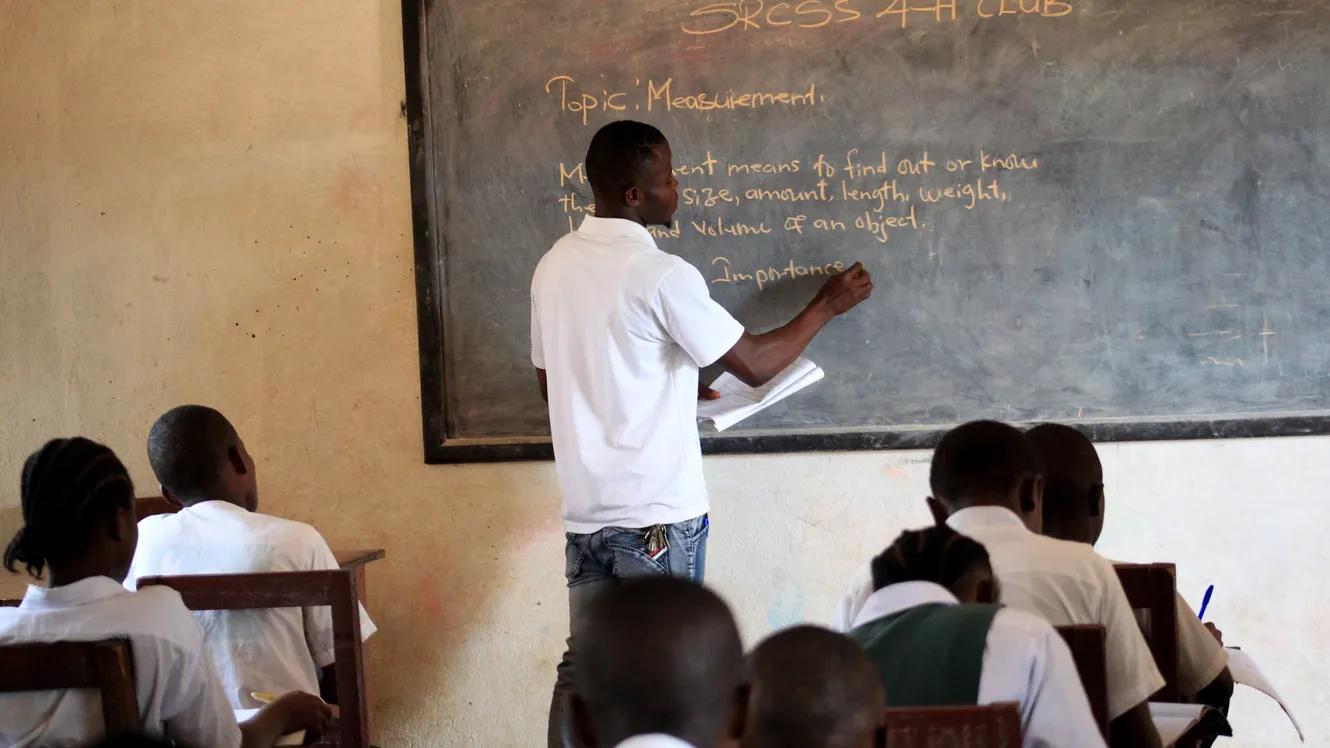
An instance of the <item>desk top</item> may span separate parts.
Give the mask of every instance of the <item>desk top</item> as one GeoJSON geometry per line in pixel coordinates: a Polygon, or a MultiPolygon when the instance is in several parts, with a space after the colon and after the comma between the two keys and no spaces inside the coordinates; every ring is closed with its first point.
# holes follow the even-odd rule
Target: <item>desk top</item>
{"type": "MultiPolygon", "coordinates": [[[[17,605],[21,600],[31,579],[25,574],[11,574],[0,569],[0,606],[8,606],[17,605]]],[[[334,555],[340,567],[344,569],[362,566],[371,562],[385,557],[385,551],[381,549],[356,549],[352,550],[334,550],[334,555]]]]}

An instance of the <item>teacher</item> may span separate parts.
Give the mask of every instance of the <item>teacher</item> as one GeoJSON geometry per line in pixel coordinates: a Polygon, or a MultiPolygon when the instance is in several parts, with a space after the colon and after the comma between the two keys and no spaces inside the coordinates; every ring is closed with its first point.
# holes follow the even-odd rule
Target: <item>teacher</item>
{"type": "Polygon", "coordinates": [[[718,396],[699,384],[699,368],[716,363],[750,386],[761,386],[792,363],[824,326],[871,295],[872,278],[860,263],[828,279],[810,303],[789,324],[762,334],[752,334],[711,298],[702,275],[686,261],[658,249],[647,226],[670,226],[679,200],[670,146],[662,132],[647,124],[623,120],[603,126],[591,139],[584,166],[595,198],[595,214],[555,244],[538,263],[531,286],[532,360],[549,415],[566,532],[566,573],[570,614],[569,645],[558,668],[549,722],[549,746],[564,746],[564,703],[573,686],[580,615],[596,592],[621,577],[667,574],[703,581],[709,506],[696,421],[697,398],[718,396]]]}

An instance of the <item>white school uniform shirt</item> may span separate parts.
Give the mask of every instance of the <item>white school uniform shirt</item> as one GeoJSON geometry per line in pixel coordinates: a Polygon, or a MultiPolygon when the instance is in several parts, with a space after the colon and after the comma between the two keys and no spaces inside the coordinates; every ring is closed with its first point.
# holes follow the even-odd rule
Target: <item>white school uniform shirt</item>
{"type": "Polygon", "coordinates": [[[659,250],[647,229],[633,221],[587,216],[578,230],[563,237],[540,259],[531,284],[531,363],[547,372],[549,416],[566,531],[589,534],[607,526],[640,527],[684,521],[709,511],[696,418],[699,368],[713,364],[733,347],[745,328],[711,298],[702,275],[683,259],[659,250]]]}
{"type": "MultiPolygon", "coordinates": [[[[1013,702],[1019,703],[1024,748],[1104,748],[1105,743],[1092,714],[1069,649],[1061,637],[1048,622],[1033,614],[1005,607],[996,612],[986,636],[977,700],[979,705],[1013,702]]],[[[959,601],[945,587],[929,582],[905,582],[884,587],[869,596],[853,621],[855,628],[917,606],[935,603],[955,606],[959,601]]]]}
{"type": "MultiPolygon", "coordinates": [[[[138,545],[125,585],[132,590],[140,577],[204,574],[326,570],[339,568],[335,558],[322,536],[310,525],[251,511],[225,501],[203,501],[174,513],[149,516],[140,521],[138,545]]],[[[335,656],[330,606],[232,611],[198,611],[194,613],[228,699],[234,709],[251,709],[263,706],[250,695],[254,692],[282,693],[296,690],[319,695],[318,669],[333,663],[335,656]]],[[[362,639],[367,639],[377,630],[362,605],[360,610],[362,639]]]]}
{"type": "MultiPolygon", "coordinates": [[[[62,641],[87,641],[128,637],[132,653],[139,712],[144,731],[191,748],[233,748],[241,744],[242,735],[203,645],[200,630],[175,591],[161,587],[131,593],[114,580],[100,575],[51,589],[30,584],[19,607],[0,608],[0,645],[62,641]]],[[[100,739],[106,733],[99,694],[93,689],[0,693],[0,748],[81,746],[100,739]]]]}
{"type": "Polygon", "coordinates": [[[689,743],[672,735],[664,734],[646,734],[631,737],[619,743],[615,748],[695,748],[689,743]]]}
{"type": "MultiPolygon", "coordinates": [[[[1165,685],[1136,621],[1111,562],[1095,553],[1091,546],[1047,537],[1031,532],[1014,512],[1003,507],[981,506],[960,510],[949,517],[946,525],[984,545],[1000,586],[1002,604],[1038,615],[1053,625],[1097,624],[1105,626],[1108,717],[1115,720],[1165,685]]],[[[864,568],[853,580],[840,605],[836,623],[844,629],[846,622],[852,622],[872,592],[871,570],[864,568]]]]}

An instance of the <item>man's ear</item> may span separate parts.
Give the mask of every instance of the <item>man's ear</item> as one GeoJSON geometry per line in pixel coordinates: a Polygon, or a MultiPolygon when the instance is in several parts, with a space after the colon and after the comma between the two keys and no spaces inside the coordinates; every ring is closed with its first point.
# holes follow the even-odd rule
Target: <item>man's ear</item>
{"type": "Polygon", "coordinates": [[[566,694],[563,713],[566,724],[558,726],[565,738],[571,737],[573,745],[577,748],[599,748],[585,702],[576,693],[566,694]]]}
{"type": "Polygon", "coordinates": [[[642,190],[635,185],[627,188],[624,192],[624,205],[634,207],[641,205],[643,201],[643,195],[642,190]]]}
{"type": "Polygon", "coordinates": [[[167,502],[178,510],[183,508],[184,504],[168,489],[164,486],[159,486],[162,496],[167,502]]]}
{"type": "Polygon", "coordinates": [[[233,445],[228,448],[227,454],[230,464],[237,474],[243,475],[249,472],[242,456],[238,445],[233,445]]]}
{"type": "Polygon", "coordinates": [[[1044,478],[1042,474],[1034,473],[1027,476],[1021,481],[1019,503],[1024,522],[1031,531],[1037,533],[1042,533],[1042,504],[1044,489],[1044,478]]]}
{"type": "Polygon", "coordinates": [[[735,699],[729,725],[727,730],[726,737],[735,741],[741,740],[747,728],[752,689],[750,683],[742,683],[735,689],[735,699]]]}
{"type": "Polygon", "coordinates": [[[943,502],[935,497],[930,496],[925,499],[936,526],[941,526],[945,525],[950,513],[943,502]]]}
{"type": "Polygon", "coordinates": [[[126,537],[130,527],[136,523],[135,512],[132,502],[129,506],[117,507],[116,511],[107,518],[105,529],[108,538],[114,541],[121,541],[126,537]]]}
{"type": "Polygon", "coordinates": [[[1087,497],[1088,503],[1088,516],[1092,518],[1097,518],[1103,515],[1105,497],[1104,494],[1104,485],[1101,483],[1092,486],[1087,497]]]}

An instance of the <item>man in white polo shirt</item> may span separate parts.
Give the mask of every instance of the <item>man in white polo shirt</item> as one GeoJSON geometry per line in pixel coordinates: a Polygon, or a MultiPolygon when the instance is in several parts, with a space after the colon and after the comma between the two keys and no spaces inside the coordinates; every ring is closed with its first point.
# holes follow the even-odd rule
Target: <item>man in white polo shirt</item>
{"type": "Polygon", "coordinates": [[[670,226],[678,200],[670,146],[661,132],[649,125],[623,120],[604,126],[592,139],[584,165],[595,196],[595,215],[557,242],[536,267],[531,289],[532,358],[543,397],[547,399],[567,537],[566,568],[572,626],[568,650],[560,664],[550,718],[550,746],[561,745],[563,699],[570,690],[579,612],[596,591],[616,578],[646,574],[669,574],[701,581],[704,572],[708,505],[696,419],[699,368],[716,363],[754,387],[767,382],[796,359],[819,330],[871,294],[871,275],[859,264],[828,280],[807,307],[785,326],[760,335],[751,334],[711,298],[702,275],[684,260],[658,250],[647,226],[670,226]]]}
{"type": "MultiPolygon", "coordinates": [[[[933,494],[927,501],[936,520],[984,545],[1001,589],[1003,604],[1038,615],[1053,625],[1097,624],[1105,627],[1110,747],[1155,748],[1161,744],[1148,711],[1147,699],[1164,684],[1111,563],[1088,546],[1038,535],[1042,517],[1043,480],[1036,451],[1023,434],[1009,425],[980,420],[952,429],[939,443],[932,458],[930,481],[933,494]]],[[[871,571],[866,567],[850,585],[837,616],[843,627],[855,620],[873,592],[871,571]]]]}

